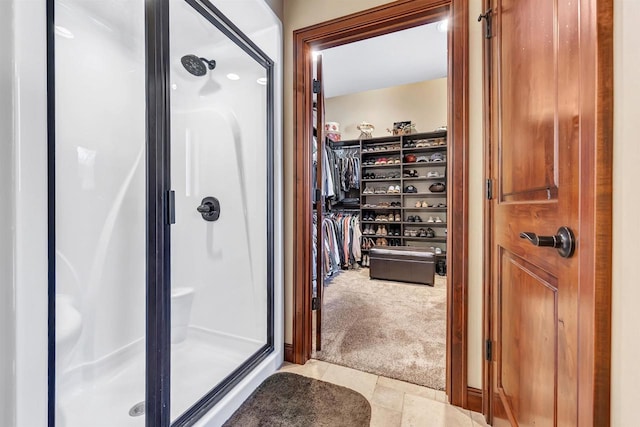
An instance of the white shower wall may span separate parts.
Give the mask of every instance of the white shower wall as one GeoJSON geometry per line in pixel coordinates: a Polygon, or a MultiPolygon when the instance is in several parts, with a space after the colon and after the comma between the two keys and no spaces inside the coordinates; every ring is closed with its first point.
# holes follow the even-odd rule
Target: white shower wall
{"type": "Polygon", "coordinates": [[[15,352],[15,313],[14,298],[15,294],[13,265],[14,261],[14,212],[13,208],[15,199],[13,184],[13,128],[13,73],[14,63],[13,40],[13,3],[9,1],[0,1],[0,50],[3,54],[3,61],[0,61],[0,93],[4,95],[0,97],[0,199],[5,203],[0,212],[0,340],[2,347],[0,354],[0,426],[10,426],[14,424],[15,387],[12,356],[15,352]]]}
{"type": "Polygon", "coordinates": [[[56,292],[71,295],[82,316],[83,329],[71,366],[94,362],[136,341],[142,340],[145,330],[145,105],[144,6],[140,1],[94,2],[59,0],[56,4],[56,212],[56,292]]]}

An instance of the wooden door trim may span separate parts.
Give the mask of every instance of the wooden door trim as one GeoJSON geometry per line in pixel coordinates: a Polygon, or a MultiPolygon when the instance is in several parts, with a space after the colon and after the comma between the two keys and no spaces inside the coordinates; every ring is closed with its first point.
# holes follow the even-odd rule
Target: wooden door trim
{"type": "Polygon", "coordinates": [[[312,137],[311,98],[310,90],[312,75],[311,49],[324,49],[436,21],[450,13],[449,63],[448,84],[449,106],[448,119],[450,144],[449,157],[453,166],[449,169],[449,197],[451,232],[447,243],[448,263],[447,287],[449,296],[447,307],[447,393],[452,404],[466,407],[468,398],[467,386],[467,300],[468,268],[467,264],[468,242],[468,8],[468,0],[401,0],[294,31],[293,37],[294,141],[294,163],[295,178],[294,197],[293,300],[293,347],[292,362],[303,364],[310,358],[312,341],[311,280],[311,229],[312,225],[311,188],[311,161],[310,142],[312,137]]]}
{"type": "MultiPolygon", "coordinates": [[[[580,184],[586,191],[580,200],[579,239],[580,251],[578,255],[580,264],[591,266],[590,271],[582,270],[579,279],[578,310],[578,425],[606,427],[610,425],[611,328],[612,241],[613,101],[613,0],[580,0],[581,42],[586,48],[581,57],[580,71],[591,78],[585,78],[582,84],[591,87],[596,80],[596,98],[582,97],[580,107],[587,119],[581,123],[582,140],[585,144],[580,150],[580,184]],[[586,138],[590,131],[596,138],[586,138]]],[[[492,223],[492,205],[488,200],[484,209],[485,218],[483,234],[485,239],[483,302],[483,340],[492,340],[494,332],[492,322],[492,253],[491,249],[492,223]]],[[[492,178],[491,155],[492,150],[491,131],[492,123],[490,101],[490,43],[485,43],[484,48],[484,135],[485,177],[492,178]]],[[[490,360],[483,365],[483,411],[491,423],[493,402],[500,398],[492,392],[493,364],[490,360]]],[[[484,0],[485,9],[491,6],[492,0],[484,0]]],[[[592,90],[583,90],[584,94],[594,93],[592,90]]]]}
{"type": "MultiPolygon", "coordinates": [[[[491,229],[493,218],[492,202],[485,194],[483,210],[483,290],[483,341],[483,346],[492,339],[492,262],[492,236],[491,229]]],[[[485,38],[483,44],[483,71],[482,75],[483,83],[483,147],[484,177],[485,183],[492,178],[491,163],[491,55],[491,40],[485,38]]],[[[481,411],[485,416],[487,423],[492,420],[492,371],[492,362],[483,354],[482,383],[482,390],[483,398],[481,411]]],[[[488,11],[492,6],[492,0],[484,0],[482,11],[488,11]]],[[[485,19],[484,25],[488,25],[485,19]]],[[[482,352],[486,352],[486,346],[482,352]]]]}
{"type": "MultiPolygon", "coordinates": [[[[580,0],[581,42],[588,45],[587,55],[581,55],[581,70],[593,77],[582,82],[583,87],[590,89],[593,81],[597,82],[595,98],[582,97],[581,110],[590,119],[581,125],[582,137],[590,144],[580,151],[580,185],[589,192],[580,201],[580,265],[592,265],[591,271],[582,270],[579,279],[579,290],[578,353],[580,357],[578,368],[578,425],[610,426],[611,324],[612,242],[613,140],[613,0],[580,0]],[[596,135],[595,139],[585,138],[588,134],[596,135]]],[[[594,94],[594,90],[581,90],[581,92],[594,94]]]]}

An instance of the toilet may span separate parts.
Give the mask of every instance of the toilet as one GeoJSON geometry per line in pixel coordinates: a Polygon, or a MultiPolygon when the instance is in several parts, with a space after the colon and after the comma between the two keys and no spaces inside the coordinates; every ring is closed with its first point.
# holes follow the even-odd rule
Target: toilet
{"type": "Polygon", "coordinates": [[[55,332],[56,354],[56,373],[58,377],[67,369],[81,333],[82,327],[82,317],[79,311],[73,305],[71,296],[63,294],[56,294],[56,328],[55,332]]]}
{"type": "Polygon", "coordinates": [[[194,296],[194,289],[189,287],[181,287],[172,289],[171,296],[171,340],[172,344],[180,343],[186,339],[192,304],[194,296]]]}

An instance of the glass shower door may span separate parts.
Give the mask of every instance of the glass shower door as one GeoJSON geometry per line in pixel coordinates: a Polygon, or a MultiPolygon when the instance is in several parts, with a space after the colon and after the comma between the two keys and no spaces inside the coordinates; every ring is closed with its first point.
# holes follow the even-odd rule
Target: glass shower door
{"type": "Polygon", "coordinates": [[[207,2],[170,1],[171,167],[171,188],[174,193],[175,222],[171,227],[171,419],[180,423],[207,401],[211,404],[250,362],[254,362],[272,350],[272,276],[270,258],[272,212],[271,153],[270,61],[254,46],[242,39],[242,35],[207,2]]]}

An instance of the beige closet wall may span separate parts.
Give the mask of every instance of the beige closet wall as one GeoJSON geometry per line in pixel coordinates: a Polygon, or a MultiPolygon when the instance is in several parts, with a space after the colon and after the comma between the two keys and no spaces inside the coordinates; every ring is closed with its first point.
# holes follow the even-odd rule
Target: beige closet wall
{"type": "Polygon", "coordinates": [[[640,68],[640,50],[637,45],[640,38],[640,0],[614,0],[614,121],[613,226],[613,292],[612,361],[612,394],[611,398],[612,426],[619,427],[637,425],[637,407],[640,400],[640,335],[638,331],[640,324],[640,252],[638,248],[640,240],[640,190],[640,123],[638,119],[640,110],[640,82],[638,72],[640,68]]]}
{"type": "Polygon", "coordinates": [[[326,121],[336,121],[340,123],[341,136],[343,140],[359,138],[360,132],[356,126],[364,120],[375,125],[374,137],[390,136],[386,128],[391,128],[395,121],[411,121],[415,124],[418,132],[426,132],[447,124],[447,78],[438,79],[339,96],[326,99],[325,110],[326,121]]]}

